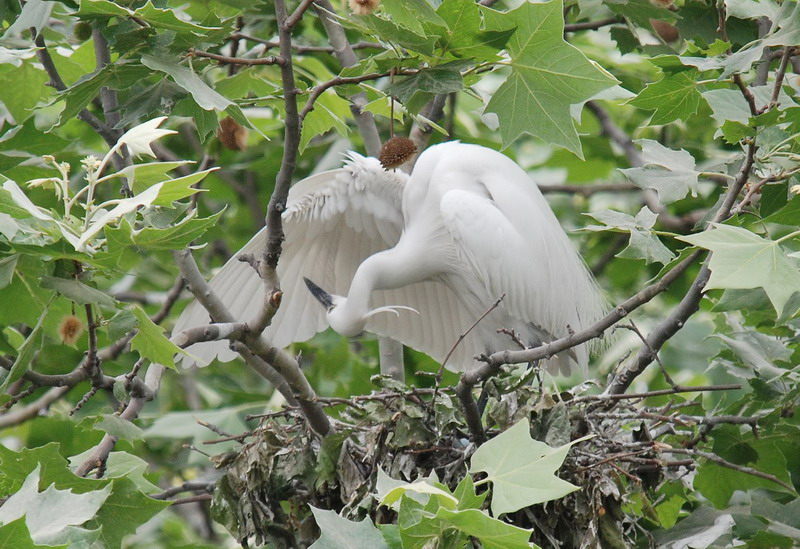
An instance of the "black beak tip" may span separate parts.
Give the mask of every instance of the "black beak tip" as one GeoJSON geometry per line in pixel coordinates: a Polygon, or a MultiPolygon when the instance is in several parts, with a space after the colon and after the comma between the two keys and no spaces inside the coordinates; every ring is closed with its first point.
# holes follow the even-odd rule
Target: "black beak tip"
{"type": "Polygon", "coordinates": [[[332,296],[309,279],[304,277],[304,281],[308,289],[313,296],[328,310],[333,307],[333,303],[332,296]]]}

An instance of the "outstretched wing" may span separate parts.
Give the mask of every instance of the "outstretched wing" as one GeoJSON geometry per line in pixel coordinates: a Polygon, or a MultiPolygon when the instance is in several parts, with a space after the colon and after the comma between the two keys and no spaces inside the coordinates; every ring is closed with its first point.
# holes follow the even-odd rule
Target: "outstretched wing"
{"type": "MultiPolygon", "coordinates": [[[[403,189],[407,176],[400,172],[386,172],[377,160],[350,153],[348,162],[343,168],[317,174],[299,182],[291,188],[283,218],[286,237],[278,269],[283,295],[282,304],[265,334],[276,347],[283,347],[293,342],[306,340],[327,327],[323,309],[302,283],[303,276],[310,278],[332,293],[346,295],[357,266],[370,255],[394,246],[399,239],[403,225],[401,206],[403,189]]],[[[262,254],[266,240],[266,231],[262,230],[231,258],[208,283],[238,321],[250,321],[263,305],[264,295],[263,283],[250,265],[236,260],[241,253],[262,254]]],[[[207,363],[216,358],[225,362],[233,359],[236,355],[224,341],[195,344],[191,348],[190,353],[207,363]]],[[[174,332],[210,323],[209,315],[198,302],[192,302],[176,322],[174,332]]]]}

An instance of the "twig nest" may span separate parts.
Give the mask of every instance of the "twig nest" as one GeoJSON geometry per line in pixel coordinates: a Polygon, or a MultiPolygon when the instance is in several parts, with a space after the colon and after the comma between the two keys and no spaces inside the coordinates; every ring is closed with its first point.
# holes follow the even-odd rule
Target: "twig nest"
{"type": "Polygon", "coordinates": [[[381,149],[378,157],[380,162],[385,169],[392,169],[401,165],[412,157],[417,152],[417,148],[413,141],[404,137],[393,137],[384,143],[381,149]]]}
{"type": "Polygon", "coordinates": [[[217,136],[225,148],[232,150],[240,151],[245,149],[247,145],[247,130],[231,117],[225,117],[220,123],[217,133],[217,136]]]}
{"type": "Polygon", "coordinates": [[[349,0],[349,5],[351,10],[353,14],[362,16],[371,14],[372,12],[376,10],[380,3],[380,0],[349,0]]]}

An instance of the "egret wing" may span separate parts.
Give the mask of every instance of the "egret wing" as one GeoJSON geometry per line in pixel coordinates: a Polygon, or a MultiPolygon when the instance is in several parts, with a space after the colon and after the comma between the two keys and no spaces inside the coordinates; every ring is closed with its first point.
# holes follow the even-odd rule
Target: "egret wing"
{"type": "MultiPolygon", "coordinates": [[[[484,187],[480,192],[452,190],[442,194],[441,205],[443,220],[476,280],[481,281],[489,299],[505,294],[505,299],[495,315],[495,322],[505,322],[504,326],[485,326],[486,329],[506,328],[515,330],[529,340],[523,342],[529,345],[567,336],[570,330],[580,331],[604,315],[606,304],[605,299],[544,198],[524,172],[509,160],[508,170],[502,164],[491,171],[480,174],[479,181],[484,187]]],[[[574,349],[572,356],[582,368],[587,365],[588,350],[582,346],[574,349]]],[[[560,357],[560,365],[563,371],[569,366],[566,357],[560,357]]],[[[503,345],[495,336],[493,346],[510,347],[510,340],[503,345]]],[[[484,339],[491,341],[492,334],[484,333],[484,339]]]]}
{"type": "MultiPolygon", "coordinates": [[[[278,269],[283,295],[282,304],[265,334],[276,347],[283,347],[293,342],[306,340],[327,327],[323,309],[303,285],[302,278],[307,277],[332,293],[346,294],[356,269],[366,257],[395,245],[400,236],[403,224],[401,206],[403,187],[407,178],[402,172],[386,172],[377,160],[352,153],[344,168],[321,173],[299,182],[291,188],[283,218],[286,237],[278,269]]],[[[258,258],[266,245],[266,231],[262,230],[225,264],[209,283],[237,321],[250,321],[265,301],[263,283],[251,266],[236,259],[242,253],[252,253],[258,258]]],[[[195,344],[191,348],[190,353],[207,363],[216,358],[226,362],[236,356],[224,341],[195,344]]],[[[210,321],[208,314],[198,302],[192,302],[177,320],[174,333],[190,327],[206,324],[210,321]]]]}

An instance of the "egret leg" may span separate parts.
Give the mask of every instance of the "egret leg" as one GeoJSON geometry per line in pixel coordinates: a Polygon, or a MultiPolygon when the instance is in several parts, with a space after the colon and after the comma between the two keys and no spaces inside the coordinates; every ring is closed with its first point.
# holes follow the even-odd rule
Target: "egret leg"
{"type": "Polygon", "coordinates": [[[405,382],[405,377],[403,351],[403,347],[402,343],[386,336],[379,338],[379,350],[380,368],[381,374],[389,376],[398,381],[405,382]]]}

